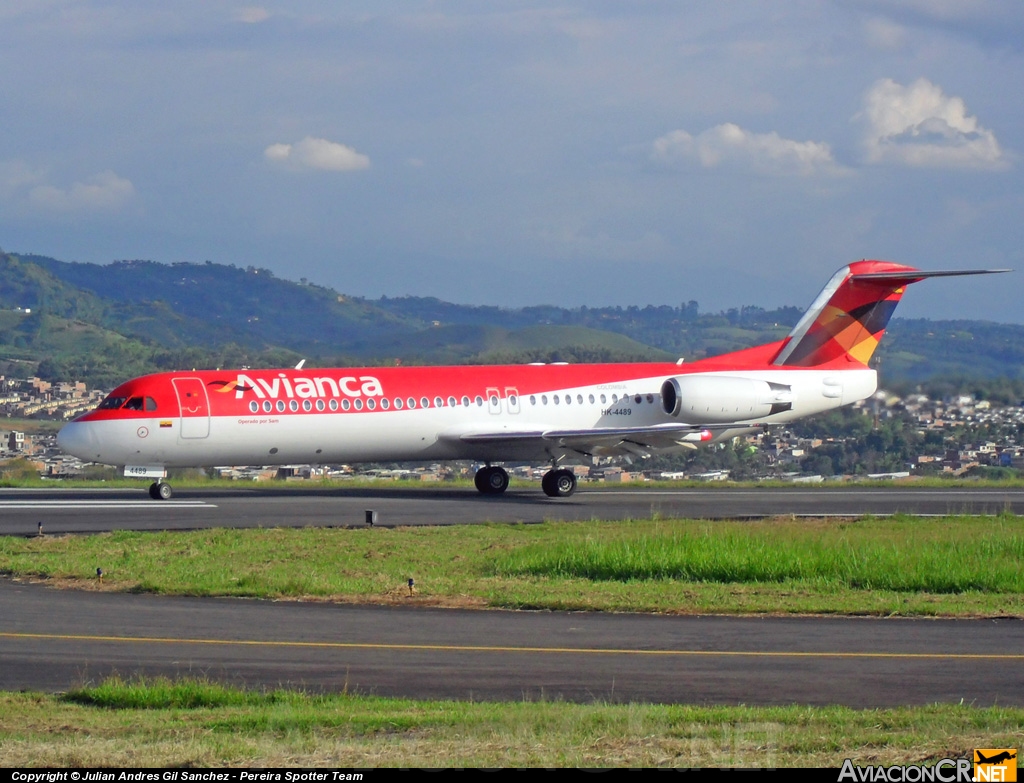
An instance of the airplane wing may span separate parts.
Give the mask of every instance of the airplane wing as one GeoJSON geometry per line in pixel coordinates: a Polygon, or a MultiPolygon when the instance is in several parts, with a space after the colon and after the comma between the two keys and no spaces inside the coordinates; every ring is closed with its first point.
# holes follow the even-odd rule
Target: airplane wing
{"type": "Polygon", "coordinates": [[[646,456],[653,452],[669,449],[696,448],[697,444],[711,441],[717,433],[729,430],[754,430],[750,425],[724,424],[702,426],[679,423],[667,423],[656,425],[633,427],[598,427],[586,429],[551,429],[450,432],[442,434],[441,438],[456,439],[464,443],[497,446],[535,446],[538,452],[572,452],[588,456],[609,456],[619,454],[646,456]]]}

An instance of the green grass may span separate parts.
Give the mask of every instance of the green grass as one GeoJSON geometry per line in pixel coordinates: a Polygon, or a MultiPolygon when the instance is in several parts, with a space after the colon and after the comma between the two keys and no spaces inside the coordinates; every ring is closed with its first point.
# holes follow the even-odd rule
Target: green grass
{"type": "Polygon", "coordinates": [[[125,680],[115,677],[96,685],[75,688],[62,695],[66,702],[110,709],[188,709],[236,706],[266,706],[296,699],[295,693],[282,690],[261,693],[233,688],[211,681],[186,679],[176,680],[164,678],[125,680]]]}
{"type": "Polygon", "coordinates": [[[237,690],[201,680],[127,681],[116,679],[63,694],[0,693],[0,767],[177,767],[181,766],[338,767],[599,766],[604,767],[693,766],[839,766],[846,757],[862,764],[925,763],[969,753],[975,747],[1021,747],[1024,709],[951,705],[861,711],[842,707],[736,707],[544,702],[493,703],[388,699],[362,695],[237,690]]]}
{"type": "Polygon", "coordinates": [[[753,522],[670,520],[358,529],[215,529],[186,532],[117,532],[92,536],[0,537],[0,572],[18,578],[42,578],[63,586],[97,588],[96,567],[104,570],[103,589],[138,592],[481,607],[722,614],[779,613],[924,616],[1024,616],[1024,518],[1002,514],[995,517],[893,518],[851,521],[782,519],[753,522]],[[413,577],[417,592],[410,596],[405,583],[413,577]]]}
{"type": "Polygon", "coordinates": [[[903,521],[893,523],[905,529],[895,536],[888,523],[849,525],[840,523],[823,531],[814,526],[692,525],[612,539],[588,536],[552,545],[521,547],[496,561],[496,573],[604,581],[663,580],[728,583],[778,584],[790,582],[818,585],[830,590],[844,588],[909,592],[954,593],[973,592],[1024,593],[1024,530],[1017,519],[996,520],[977,525],[963,519],[957,524],[970,533],[935,536],[932,526],[913,526],[903,521]]]}

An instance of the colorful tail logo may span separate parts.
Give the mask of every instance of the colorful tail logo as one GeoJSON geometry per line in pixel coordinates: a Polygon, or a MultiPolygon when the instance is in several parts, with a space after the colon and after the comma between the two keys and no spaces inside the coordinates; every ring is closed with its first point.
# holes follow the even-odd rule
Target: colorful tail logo
{"type": "Polygon", "coordinates": [[[789,340],[775,361],[777,365],[810,367],[824,364],[846,356],[865,366],[877,347],[887,325],[908,284],[917,280],[907,273],[918,272],[912,268],[884,262],[857,262],[842,269],[832,278],[792,333],[789,340]]]}

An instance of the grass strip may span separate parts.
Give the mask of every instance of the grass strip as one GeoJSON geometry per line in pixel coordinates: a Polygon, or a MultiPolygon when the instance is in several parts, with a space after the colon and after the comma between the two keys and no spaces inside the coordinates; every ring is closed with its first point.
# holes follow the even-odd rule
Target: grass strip
{"type": "Polygon", "coordinates": [[[782,613],[926,616],[1024,616],[1024,517],[1003,516],[834,520],[781,519],[753,522],[667,520],[363,529],[215,529],[185,532],[119,532],[88,536],[0,537],[0,572],[14,577],[45,579],[58,586],[182,595],[304,599],[450,606],[726,614],[782,613]],[[102,584],[95,577],[97,567],[105,572],[102,584]],[[406,586],[410,577],[416,582],[414,594],[406,586]]]}
{"type": "Polygon", "coordinates": [[[1024,709],[940,704],[913,708],[858,710],[841,707],[703,707],[699,706],[545,702],[493,703],[388,699],[362,695],[243,691],[201,680],[112,680],[63,694],[0,693],[0,767],[196,766],[319,767],[523,766],[838,767],[846,757],[860,764],[929,763],[945,757],[966,756],[974,747],[1020,747],[1024,742],[1024,709]]]}
{"type": "Polygon", "coordinates": [[[589,536],[551,545],[521,547],[497,560],[496,573],[597,580],[671,580],[697,582],[771,584],[793,582],[819,584],[827,587],[908,592],[956,593],[975,591],[1003,593],[1024,593],[1024,539],[1015,520],[991,521],[967,537],[946,534],[938,539],[927,529],[909,527],[898,534],[884,526],[837,524],[821,536],[792,526],[745,526],[689,525],[613,539],[589,536]]]}

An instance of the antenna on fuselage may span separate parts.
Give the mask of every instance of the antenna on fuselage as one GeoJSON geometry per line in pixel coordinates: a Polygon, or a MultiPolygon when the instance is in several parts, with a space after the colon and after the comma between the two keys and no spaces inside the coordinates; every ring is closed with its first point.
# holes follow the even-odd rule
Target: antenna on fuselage
{"type": "Polygon", "coordinates": [[[307,359],[301,359],[297,364],[294,369],[297,370],[301,370],[303,367],[306,360],[307,359]]]}

